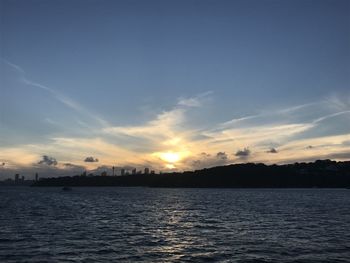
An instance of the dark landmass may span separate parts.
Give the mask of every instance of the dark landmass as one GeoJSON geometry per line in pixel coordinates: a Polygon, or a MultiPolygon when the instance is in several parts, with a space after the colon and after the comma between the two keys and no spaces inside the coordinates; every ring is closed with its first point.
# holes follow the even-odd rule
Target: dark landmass
{"type": "Polygon", "coordinates": [[[34,185],[32,184],[36,182],[33,180],[24,180],[16,181],[11,179],[7,179],[3,181],[0,181],[0,186],[29,186],[34,185]]]}
{"type": "Polygon", "coordinates": [[[343,162],[339,162],[327,160],[319,160],[312,163],[299,163],[283,165],[267,165],[259,163],[236,164],[180,173],[154,174],[145,175],[141,174],[121,176],[81,176],[50,178],[42,179],[34,183],[33,186],[134,186],[157,187],[178,187],[215,188],[310,188],[314,187],[323,188],[350,188],[350,161],[343,162]]]}

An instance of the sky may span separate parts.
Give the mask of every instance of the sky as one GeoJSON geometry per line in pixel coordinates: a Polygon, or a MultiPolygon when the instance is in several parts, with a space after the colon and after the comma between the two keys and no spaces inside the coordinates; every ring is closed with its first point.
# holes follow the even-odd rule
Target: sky
{"type": "Polygon", "coordinates": [[[110,173],[112,166],[129,169],[149,167],[157,171],[179,171],[246,162],[283,163],[304,162],[327,158],[341,161],[350,159],[350,2],[345,0],[247,0],[241,1],[205,0],[129,1],[89,0],[51,0],[0,0],[0,179],[12,177],[15,172],[32,179],[37,171],[40,176],[55,176],[79,174],[85,170],[96,173],[106,170],[110,173]]]}

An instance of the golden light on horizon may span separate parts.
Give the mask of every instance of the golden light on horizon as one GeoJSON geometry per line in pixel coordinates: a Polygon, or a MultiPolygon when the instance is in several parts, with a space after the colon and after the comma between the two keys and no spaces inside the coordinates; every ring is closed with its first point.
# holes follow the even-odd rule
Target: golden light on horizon
{"type": "Polygon", "coordinates": [[[172,164],[167,164],[164,166],[168,169],[175,169],[176,167],[172,164]]]}

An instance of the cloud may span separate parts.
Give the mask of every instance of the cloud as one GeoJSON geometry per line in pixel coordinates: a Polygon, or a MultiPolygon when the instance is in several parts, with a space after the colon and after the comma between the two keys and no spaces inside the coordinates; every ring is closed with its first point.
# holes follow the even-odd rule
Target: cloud
{"type": "Polygon", "coordinates": [[[170,147],[177,148],[172,151],[186,151],[181,147],[185,142],[189,142],[208,139],[208,137],[198,133],[189,128],[189,112],[191,108],[201,106],[204,99],[206,99],[211,92],[206,92],[192,98],[180,99],[178,103],[168,110],[160,112],[152,119],[142,124],[135,125],[107,127],[103,129],[105,136],[110,136],[118,139],[127,149],[131,150],[135,149],[136,144],[138,152],[158,152],[166,150],[170,147]]]}
{"type": "Polygon", "coordinates": [[[43,159],[39,161],[38,164],[45,164],[51,166],[51,165],[56,166],[58,163],[56,159],[52,157],[45,155],[43,155],[42,158],[43,159]]]}
{"type": "Polygon", "coordinates": [[[86,157],[84,160],[84,162],[98,162],[99,160],[98,159],[91,156],[90,157],[86,157]]]}
{"type": "Polygon", "coordinates": [[[231,161],[228,155],[224,152],[220,151],[215,154],[210,154],[206,152],[202,152],[193,157],[189,157],[185,163],[189,163],[189,167],[186,169],[191,169],[196,168],[194,169],[199,169],[217,166],[226,165],[231,163],[231,161]]]}
{"type": "MultiPolygon", "coordinates": [[[[195,168],[202,168],[229,164],[236,160],[244,161],[248,156],[250,161],[262,161],[278,163],[284,163],[296,160],[311,160],[327,153],[336,158],[345,157],[349,151],[350,131],[344,121],[349,115],[349,103],[334,102],[335,106],[330,106],[325,102],[320,102],[294,106],[289,108],[264,111],[255,115],[242,116],[238,118],[227,118],[228,122],[212,123],[208,120],[200,127],[194,128],[196,114],[204,114],[198,107],[203,106],[208,93],[192,97],[182,98],[175,102],[173,106],[162,111],[144,122],[126,125],[104,126],[91,126],[93,130],[84,137],[82,133],[55,133],[55,138],[49,133],[45,142],[41,141],[35,144],[31,141],[27,144],[17,144],[11,147],[0,146],[0,168],[2,162],[6,162],[6,166],[0,170],[33,165],[39,171],[46,172],[50,175],[57,174],[68,174],[85,168],[89,170],[96,169],[100,164],[94,156],[98,156],[103,161],[103,165],[112,166],[118,165],[122,166],[143,167],[147,166],[163,170],[166,162],[156,157],[154,153],[164,153],[168,152],[187,153],[173,165],[179,170],[189,170],[195,168]],[[333,120],[348,133],[334,138],[336,125],[331,125],[333,120]],[[37,161],[42,153],[49,153],[60,159],[58,164],[55,158],[47,156],[39,162],[42,166],[38,165],[37,161]],[[317,131],[322,131],[322,127],[329,129],[319,137],[317,131]],[[313,145],[313,150],[305,151],[306,145],[313,145]],[[82,158],[87,152],[93,156],[82,158]],[[310,132],[310,137],[305,138],[305,132],[310,132]],[[247,145],[254,150],[253,155],[247,147],[247,145]],[[239,149],[236,153],[230,154],[233,149],[239,149]],[[276,147],[281,154],[265,154],[268,153],[277,153],[276,147]]],[[[59,97],[61,101],[70,108],[80,112],[85,112],[81,107],[67,98],[59,97]]],[[[54,95],[48,88],[37,83],[30,83],[27,79],[26,84],[38,87],[49,92],[54,95]]],[[[80,122],[81,126],[90,127],[91,117],[84,123],[80,122]]],[[[51,119],[44,119],[51,124],[57,124],[51,119]]],[[[103,166],[100,170],[108,168],[103,166]]]]}
{"type": "Polygon", "coordinates": [[[275,148],[271,148],[267,151],[265,152],[269,153],[278,153],[278,152],[275,148]]]}
{"type": "Polygon", "coordinates": [[[184,109],[175,108],[169,111],[164,111],[159,114],[152,120],[148,122],[143,125],[127,126],[118,126],[105,128],[104,132],[108,134],[118,136],[122,135],[138,137],[144,138],[146,137],[151,138],[156,135],[160,135],[164,138],[166,135],[173,134],[179,124],[183,122],[184,118],[184,109]]]}
{"type": "Polygon", "coordinates": [[[80,165],[78,165],[71,163],[63,163],[63,167],[68,168],[78,168],[85,169],[85,167],[80,165]]]}
{"type": "Polygon", "coordinates": [[[45,91],[48,93],[55,99],[67,107],[87,117],[91,118],[95,121],[100,125],[104,127],[108,125],[107,121],[106,121],[96,114],[91,112],[90,110],[84,107],[79,103],[71,98],[59,92],[58,91],[47,86],[34,81],[33,81],[27,77],[26,78],[26,73],[24,69],[19,66],[4,59],[0,59],[6,64],[18,72],[19,76],[19,81],[26,85],[34,87],[45,91]]]}
{"type": "Polygon", "coordinates": [[[218,152],[216,155],[216,157],[222,160],[227,160],[228,158],[227,154],[224,152],[218,152]]]}
{"type": "Polygon", "coordinates": [[[190,107],[200,107],[201,105],[200,101],[198,99],[194,98],[190,98],[186,99],[180,99],[178,103],[178,105],[190,107]]]}
{"type": "Polygon", "coordinates": [[[202,163],[202,161],[200,160],[196,160],[192,161],[192,166],[196,167],[200,167],[202,163]]]}
{"type": "Polygon", "coordinates": [[[197,95],[197,96],[189,98],[181,98],[178,100],[178,104],[179,106],[192,107],[198,107],[202,106],[204,100],[208,99],[208,96],[213,93],[212,91],[208,91],[203,93],[197,95]]]}
{"type": "Polygon", "coordinates": [[[251,154],[251,150],[250,152],[249,148],[245,148],[242,150],[238,150],[235,154],[235,156],[242,158],[247,157],[251,154]]]}
{"type": "Polygon", "coordinates": [[[345,146],[350,146],[350,140],[345,140],[347,141],[343,141],[342,144],[345,146]]]}
{"type": "Polygon", "coordinates": [[[321,158],[333,159],[334,161],[334,159],[347,160],[347,162],[350,158],[350,151],[346,152],[340,152],[328,154],[321,158]]]}

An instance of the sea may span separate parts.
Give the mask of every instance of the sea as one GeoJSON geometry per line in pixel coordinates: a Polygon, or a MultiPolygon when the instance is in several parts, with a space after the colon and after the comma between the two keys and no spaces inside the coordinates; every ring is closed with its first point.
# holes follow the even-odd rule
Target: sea
{"type": "Polygon", "coordinates": [[[0,187],[0,262],[276,262],[280,263],[287,262],[350,262],[350,190],[344,189],[199,189],[104,187],[73,187],[71,191],[64,191],[58,187],[0,187]]]}

